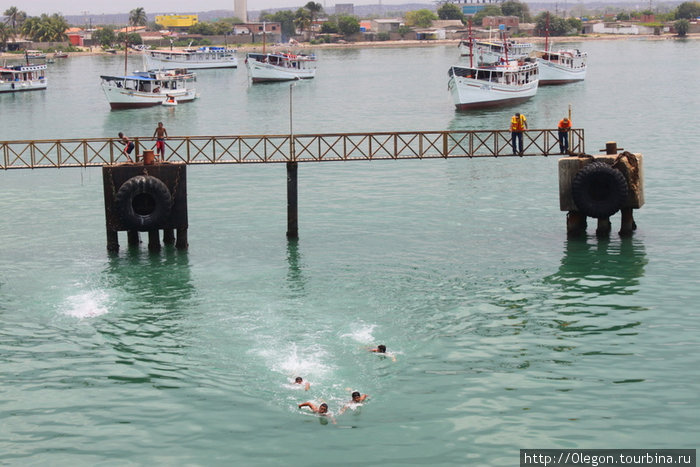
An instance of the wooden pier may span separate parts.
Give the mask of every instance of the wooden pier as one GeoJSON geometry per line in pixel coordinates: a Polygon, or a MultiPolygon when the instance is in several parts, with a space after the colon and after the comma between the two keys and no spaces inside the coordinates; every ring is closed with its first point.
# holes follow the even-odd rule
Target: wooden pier
{"type": "MultiPolygon", "coordinates": [[[[437,131],[264,135],[198,136],[172,136],[165,141],[165,161],[191,164],[211,164],[269,163],[415,159],[496,157],[513,157],[510,130],[471,130],[467,131],[437,131]]],[[[85,138],[74,139],[0,141],[0,170],[45,168],[98,167],[128,162],[118,138],[85,138]]],[[[557,129],[535,129],[524,132],[524,153],[519,157],[559,155],[557,129]]],[[[583,129],[571,129],[569,140],[571,152],[575,154],[585,153],[583,129]]],[[[136,155],[155,148],[155,140],[151,137],[133,137],[136,155]]]]}
{"type": "Polygon", "coordinates": [[[625,152],[616,156],[618,149],[613,141],[606,146],[607,157],[585,155],[583,129],[571,129],[569,136],[570,154],[560,154],[557,129],[532,129],[523,133],[523,154],[514,154],[511,145],[511,132],[506,130],[384,132],[276,135],[188,136],[169,137],[159,161],[153,162],[155,140],[151,137],[135,137],[134,162],[129,160],[120,141],[114,138],[0,141],[0,169],[81,168],[102,167],[105,193],[105,209],[108,249],[118,250],[118,231],[127,231],[130,246],[140,243],[138,232],[149,232],[149,249],[160,249],[159,231],[163,230],[163,240],[181,249],[187,248],[187,218],[186,165],[285,163],[287,170],[287,238],[298,239],[298,164],[304,162],[322,162],[423,159],[573,156],[560,159],[560,209],[568,211],[567,229],[570,235],[585,233],[586,217],[599,218],[598,234],[607,235],[610,230],[609,216],[622,209],[623,214],[622,235],[630,235],[636,227],[631,211],[643,205],[642,157],[625,152]]]}

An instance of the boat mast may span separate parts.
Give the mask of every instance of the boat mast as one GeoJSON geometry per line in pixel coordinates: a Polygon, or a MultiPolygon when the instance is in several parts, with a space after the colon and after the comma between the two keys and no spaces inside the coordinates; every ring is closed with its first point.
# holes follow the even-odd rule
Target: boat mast
{"type": "Polygon", "coordinates": [[[549,53],[549,24],[550,16],[549,18],[549,13],[548,11],[546,16],[545,35],[545,52],[549,53]]]}
{"type": "Polygon", "coordinates": [[[473,47],[472,26],[472,21],[471,16],[468,21],[468,33],[469,49],[470,63],[470,67],[473,67],[473,47]]]}
{"type": "Polygon", "coordinates": [[[508,63],[508,46],[506,38],[506,35],[505,28],[502,32],[502,38],[505,55],[505,60],[507,66],[508,63]]]}
{"type": "Polygon", "coordinates": [[[126,27],[125,44],[124,43],[125,51],[124,72],[124,76],[127,76],[128,72],[128,26],[126,27]]]}
{"type": "Polygon", "coordinates": [[[262,53],[265,54],[266,38],[266,23],[267,22],[263,21],[263,48],[262,53]]]}

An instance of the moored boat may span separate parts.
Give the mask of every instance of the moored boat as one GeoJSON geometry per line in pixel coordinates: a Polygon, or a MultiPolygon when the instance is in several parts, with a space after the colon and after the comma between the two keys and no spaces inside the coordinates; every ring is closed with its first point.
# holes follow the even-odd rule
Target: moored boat
{"type": "Polygon", "coordinates": [[[0,92],[14,92],[46,89],[47,85],[47,81],[45,73],[47,67],[45,64],[37,65],[31,65],[20,65],[0,67],[0,92]]]}
{"type": "Polygon", "coordinates": [[[561,49],[557,51],[536,51],[532,54],[537,60],[539,64],[540,74],[540,84],[545,85],[564,84],[584,80],[586,76],[587,66],[587,54],[576,49],[567,50],[561,49]]]}
{"type": "Polygon", "coordinates": [[[455,105],[458,110],[485,108],[499,106],[515,104],[527,100],[536,94],[538,86],[538,66],[537,62],[511,60],[505,63],[491,66],[464,66],[456,65],[451,67],[448,73],[449,77],[448,88],[452,94],[455,105]]]}
{"type": "Polygon", "coordinates": [[[146,59],[149,69],[170,69],[177,68],[198,69],[221,68],[237,68],[238,62],[235,50],[224,47],[201,47],[197,49],[187,49],[182,51],[164,50],[154,50],[146,51],[146,59]]]}
{"type": "Polygon", "coordinates": [[[523,43],[510,40],[505,41],[479,40],[472,39],[471,49],[469,40],[462,40],[459,45],[460,55],[467,57],[472,56],[478,65],[491,65],[496,64],[507,55],[512,59],[521,60],[529,56],[534,47],[532,43],[523,43]]]}
{"type": "Polygon", "coordinates": [[[316,70],[316,57],[311,55],[284,53],[248,53],[245,61],[249,75],[253,83],[266,82],[285,81],[314,78],[316,70]]]}
{"type": "Polygon", "coordinates": [[[53,57],[54,58],[66,58],[68,57],[68,53],[67,52],[59,51],[58,50],[54,52],[53,57]]]}
{"type": "Polygon", "coordinates": [[[47,58],[46,54],[38,50],[26,50],[25,53],[25,58],[28,60],[42,60],[47,58]]]}
{"type": "Polygon", "coordinates": [[[532,55],[538,62],[540,66],[540,84],[547,85],[564,84],[584,80],[586,75],[587,67],[587,53],[583,53],[576,49],[561,49],[555,52],[550,50],[549,41],[549,30],[550,20],[549,13],[547,13],[545,25],[545,45],[544,50],[536,50],[532,55]]]}
{"type": "Polygon", "coordinates": [[[101,76],[103,90],[112,109],[117,109],[147,107],[161,105],[171,96],[178,103],[193,101],[197,96],[194,84],[197,76],[183,69],[163,71],[158,70],[143,72],[135,72],[131,75],[125,76],[101,76]]]}

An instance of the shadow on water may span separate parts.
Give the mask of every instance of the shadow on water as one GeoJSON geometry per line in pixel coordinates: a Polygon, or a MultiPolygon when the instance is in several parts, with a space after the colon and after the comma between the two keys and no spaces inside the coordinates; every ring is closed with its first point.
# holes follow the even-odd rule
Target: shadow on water
{"type": "Polygon", "coordinates": [[[138,247],[131,247],[127,249],[124,255],[111,255],[105,273],[113,285],[120,288],[132,298],[141,301],[141,305],[146,308],[150,306],[172,310],[176,310],[186,301],[192,297],[194,291],[187,252],[179,251],[167,245],[161,252],[150,252],[138,247]]]}
{"type": "Polygon", "coordinates": [[[125,384],[149,384],[156,388],[168,388],[179,387],[187,383],[182,380],[182,373],[189,367],[183,360],[190,336],[188,311],[193,308],[190,301],[196,292],[191,279],[188,254],[167,246],[160,252],[149,252],[139,248],[131,247],[122,255],[112,255],[103,274],[113,289],[118,289],[123,311],[97,328],[105,342],[111,345],[116,355],[115,364],[124,365],[124,371],[116,371],[107,378],[125,384]]]}
{"type": "Polygon", "coordinates": [[[303,262],[299,250],[299,245],[297,240],[291,240],[287,242],[287,260],[288,264],[287,283],[290,290],[296,294],[303,294],[305,291],[306,279],[303,273],[303,262]]]}
{"type": "Polygon", "coordinates": [[[608,239],[595,239],[591,242],[586,238],[583,239],[566,239],[564,246],[564,252],[559,269],[556,273],[544,278],[545,283],[560,285],[566,292],[577,292],[581,294],[602,296],[609,295],[631,295],[637,292],[641,277],[643,277],[645,266],[648,262],[643,244],[632,238],[622,239],[618,242],[612,242],[608,239]]]}

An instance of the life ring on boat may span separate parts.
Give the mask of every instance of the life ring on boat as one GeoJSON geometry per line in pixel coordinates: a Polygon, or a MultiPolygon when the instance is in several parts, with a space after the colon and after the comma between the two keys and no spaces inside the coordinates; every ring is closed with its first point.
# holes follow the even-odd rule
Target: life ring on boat
{"type": "Polygon", "coordinates": [[[606,218],[616,213],[627,199],[628,183],[622,172],[602,162],[593,162],[582,168],[574,177],[572,183],[572,194],[575,204],[579,211],[589,217],[598,218],[606,218]]]}
{"type": "Polygon", "coordinates": [[[129,179],[122,184],[115,196],[115,204],[118,215],[126,228],[142,231],[147,231],[158,228],[167,218],[172,206],[172,197],[170,191],[163,181],[151,176],[139,175],[129,179]]]}

